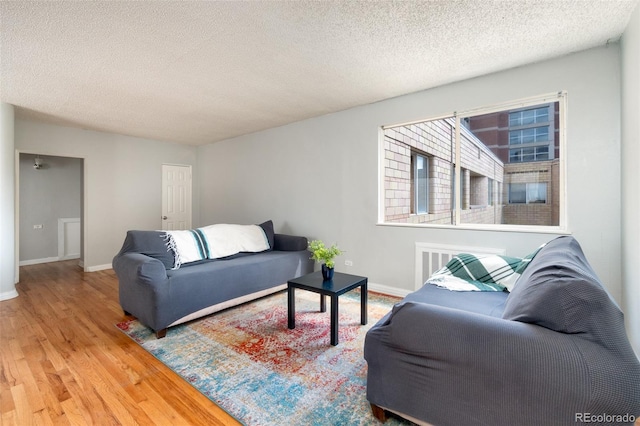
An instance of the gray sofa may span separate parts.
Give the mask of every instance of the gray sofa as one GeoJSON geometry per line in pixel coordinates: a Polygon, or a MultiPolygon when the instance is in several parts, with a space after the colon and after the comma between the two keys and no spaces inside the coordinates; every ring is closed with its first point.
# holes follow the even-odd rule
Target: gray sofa
{"type": "Polygon", "coordinates": [[[174,252],[168,251],[163,231],[128,231],[122,248],[113,260],[113,267],[119,281],[119,301],[125,313],[132,315],[155,332],[158,338],[164,337],[169,327],[285,289],[289,279],[313,272],[314,264],[307,249],[307,238],[274,233],[272,221],[261,224],[269,243],[269,250],[257,253],[241,253],[220,259],[204,260],[183,265],[175,270],[174,252]]]}
{"type": "Polygon", "coordinates": [[[577,241],[571,237],[560,237],[550,242],[540,250],[523,272],[511,293],[501,292],[453,291],[429,284],[409,295],[367,333],[364,354],[368,367],[367,396],[375,415],[383,422],[390,411],[417,422],[438,425],[536,425],[615,424],[632,423],[640,414],[640,364],[626,336],[622,312],[601,284],[586,259],[577,241]]]}

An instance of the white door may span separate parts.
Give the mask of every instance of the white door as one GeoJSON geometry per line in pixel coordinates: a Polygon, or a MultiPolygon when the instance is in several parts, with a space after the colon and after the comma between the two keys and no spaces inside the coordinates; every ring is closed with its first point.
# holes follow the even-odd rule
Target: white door
{"type": "Polygon", "coordinates": [[[166,165],[162,165],[162,230],[178,230],[191,229],[192,213],[192,181],[191,166],[166,165]]]}

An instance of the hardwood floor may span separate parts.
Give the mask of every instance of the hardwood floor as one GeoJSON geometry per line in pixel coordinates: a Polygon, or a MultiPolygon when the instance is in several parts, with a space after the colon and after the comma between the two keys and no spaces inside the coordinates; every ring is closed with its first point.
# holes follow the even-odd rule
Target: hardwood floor
{"type": "MultiPolygon", "coordinates": [[[[74,260],[21,267],[21,282],[16,286],[20,297],[0,302],[0,424],[4,426],[41,424],[48,425],[240,425],[233,418],[117,329],[114,324],[125,319],[118,302],[117,278],[112,270],[84,273],[74,260]]],[[[640,426],[640,418],[634,425],[640,426]]]]}
{"type": "Polygon", "coordinates": [[[112,270],[84,273],[75,260],[21,267],[17,298],[0,302],[0,425],[52,424],[57,425],[134,425],[239,425],[233,418],[117,329],[114,325],[126,318],[118,303],[117,278],[112,270]]]}

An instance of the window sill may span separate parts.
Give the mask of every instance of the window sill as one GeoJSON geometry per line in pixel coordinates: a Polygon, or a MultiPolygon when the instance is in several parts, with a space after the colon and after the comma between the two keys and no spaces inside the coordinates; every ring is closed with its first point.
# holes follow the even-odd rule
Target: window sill
{"type": "Polygon", "coordinates": [[[476,231],[502,232],[525,233],[551,234],[562,235],[572,235],[571,231],[565,228],[557,226],[535,226],[513,225],[469,224],[453,225],[431,224],[405,223],[394,223],[378,222],[375,226],[383,226],[405,228],[445,229],[467,231],[471,230],[476,231]]]}

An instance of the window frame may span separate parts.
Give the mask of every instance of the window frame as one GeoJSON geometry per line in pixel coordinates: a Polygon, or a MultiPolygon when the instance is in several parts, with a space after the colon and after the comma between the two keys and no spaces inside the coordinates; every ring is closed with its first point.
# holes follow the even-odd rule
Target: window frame
{"type": "MultiPolygon", "coordinates": [[[[565,90],[528,98],[465,110],[437,116],[427,116],[419,120],[380,126],[378,130],[378,142],[379,148],[378,163],[378,184],[379,192],[377,225],[384,226],[458,229],[521,232],[546,233],[570,233],[567,218],[567,152],[566,148],[567,132],[567,114],[568,94],[565,90]],[[461,223],[461,217],[461,156],[461,126],[464,120],[474,116],[518,109],[526,110],[539,105],[558,103],[558,118],[559,186],[558,190],[559,210],[558,225],[528,225],[461,223]],[[385,151],[384,133],[386,129],[445,119],[455,119],[455,124],[454,154],[452,160],[454,170],[452,177],[455,195],[452,199],[452,224],[385,222],[385,171],[384,167],[385,151]]],[[[554,137],[550,130],[550,138],[554,137]]]]}

